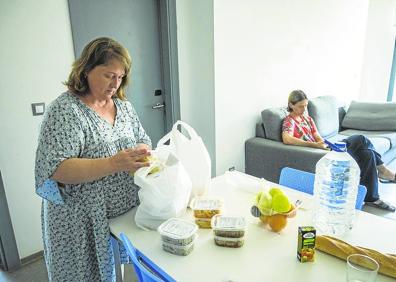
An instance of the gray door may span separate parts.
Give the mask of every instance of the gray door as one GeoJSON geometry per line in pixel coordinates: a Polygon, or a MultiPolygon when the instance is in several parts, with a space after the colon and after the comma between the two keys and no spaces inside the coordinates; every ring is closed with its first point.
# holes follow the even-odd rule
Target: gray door
{"type": "Polygon", "coordinates": [[[9,212],[8,205],[2,179],[1,170],[0,173],[0,273],[1,269],[11,271],[18,269],[21,265],[21,264],[15,238],[12,224],[9,212]]]}
{"type": "Polygon", "coordinates": [[[154,147],[165,132],[165,118],[164,114],[165,108],[160,106],[164,104],[161,67],[161,60],[159,14],[158,0],[119,0],[115,1],[101,0],[69,0],[69,6],[75,55],[79,57],[84,46],[94,38],[105,36],[114,38],[129,50],[132,60],[131,82],[127,90],[128,100],[132,102],[147,133],[151,137],[154,147]],[[160,105],[155,109],[151,108],[156,105],[160,105]]]}

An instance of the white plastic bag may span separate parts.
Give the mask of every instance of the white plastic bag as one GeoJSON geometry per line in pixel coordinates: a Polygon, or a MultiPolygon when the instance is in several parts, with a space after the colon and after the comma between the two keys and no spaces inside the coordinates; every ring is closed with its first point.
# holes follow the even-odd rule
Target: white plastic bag
{"type": "Polygon", "coordinates": [[[138,193],[140,200],[140,204],[137,209],[135,220],[137,226],[145,230],[156,230],[158,226],[169,218],[182,216],[186,210],[191,192],[191,181],[185,169],[180,161],[171,153],[166,153],[167,147],[158,148],[158,155],[153,150],[154,160],[150,166],[141,168],[134,173],[134,181],[141,188],[138,193]],[[152,169],[159,166],[161,170],[153,174],[149,174],[152,169]],[[167,159],[161,159],[164,155],[167,159]]]}
{"type": "Polygon", "coordinates": [[[185,122],[177,121],[173,126],[171,131],[158,141],[157,147],[165,146],[163,145],[169,140],[169,148],[177,157],[181,161],[188,173],[192,182],[192,193],[191,197],[205,195],[209,192],[211,177],[211,162],[209,154],[200,136],[198,136],[195,130],[185,122]],[[177,127],[179,126],[187,132],[190,138],[186,137],[177,127]]]}
{"type": "Polygon", "coordinates": [[[263,178],[258,178],[235,170],[233,171],[226,171],[225,174],[225,178],[227,182],[247,192],[257,194],[258,192],[263,190],[271,185],[268,181],[263,178]]]}

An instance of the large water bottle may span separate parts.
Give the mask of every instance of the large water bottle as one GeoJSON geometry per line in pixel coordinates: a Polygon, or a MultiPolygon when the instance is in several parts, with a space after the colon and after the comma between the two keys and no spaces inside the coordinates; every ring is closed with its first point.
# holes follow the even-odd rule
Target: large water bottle
{"type": "Polygon", "coordinates": [[[360,169],[355,161],[346,151],[346,144],[342,141],[335,144],[340,149],[337,151],[333,150],[320,159],[316,165],[316,171],[314,189],[314,212],[313,219],[315,227],[322,233],[332,235],[340,235],[352,229],[355,217],[355,205],[357,197],[360,174],[360,169]]]}

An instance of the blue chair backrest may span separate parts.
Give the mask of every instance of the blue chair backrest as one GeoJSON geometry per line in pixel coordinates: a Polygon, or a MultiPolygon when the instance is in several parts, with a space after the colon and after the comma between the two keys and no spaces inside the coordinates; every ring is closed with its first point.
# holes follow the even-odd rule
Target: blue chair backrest
{"type": "Polygon", "coordinates": [[[121,233],[120,236],[122,242],[131,260],[135,270],[139,282],[177,282],[171,277],[163,270],[142,253],[134,247],[129,239],[125,234],[121,233]]]}
{"type": "MultiPolygon", "coordinates": [[[[314,186],[315,178],[315,174],[308,172],[288,167],[284,167],[281,171],[279,182],[279,184],[293,189],[313,195],[314,186]]],[[[367,191],[366,187],[362,185],[358,185],[358,193],[355,208],[360,210],[362,209],[367,191]]]]}

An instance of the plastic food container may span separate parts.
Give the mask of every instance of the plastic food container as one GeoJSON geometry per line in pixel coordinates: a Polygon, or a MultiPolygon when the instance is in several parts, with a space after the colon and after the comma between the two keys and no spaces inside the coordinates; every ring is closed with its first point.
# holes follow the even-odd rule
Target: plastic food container
{"type": "Polygon", "coordinates": [[[163,223],[158,227],[158,231],[161,235],[163,243],[167,243],[172,244],[176,246],[186,246],[190,244],[195,240],[196,232],[198,229],[197,225],[192,222],[183,219],[175,218],[171,218],[163,223]]]}
{"type": "Polygon", "coordinates": [[[215,236],[218,236],[232,238],[240,238],[244,237],[246,229],[246,221],[244,217],[218,215],[217,215],[211,219],[211,226],[214,232],[215,236]]]}
{"type": "Polygon", "coordinates": [[[178,245],[170,244],[172,243],[167,243],[163,241],[162,243],[163,249],[164,250],[168,252],[176,255],[185,256],[189,254],[193,251],[194,245],[194,241],[193,241],[187,245],[182,246],[178,245]]]}
{"type": "Polygon", "coordinates": [[[214,236],[214,240],[216,245],[225,247],[238,248],[243,246],[244,242],[244,237],[238,238],[230,238],[226,237],[214,236]]]}
{"type": "Polygon", "coordinates": [[[193,211],[196,218],[210,218],[217,214],[221,214],[223,207],[223,200],[219,198],[198,197],[194,197],[190,205],[193,211]]]}
{"type": "Polygon", "coordinates": [[[197,218],[196,217],[195,222],[200,228],[209,229],[211,228],[211,218],[197,218]]]}

